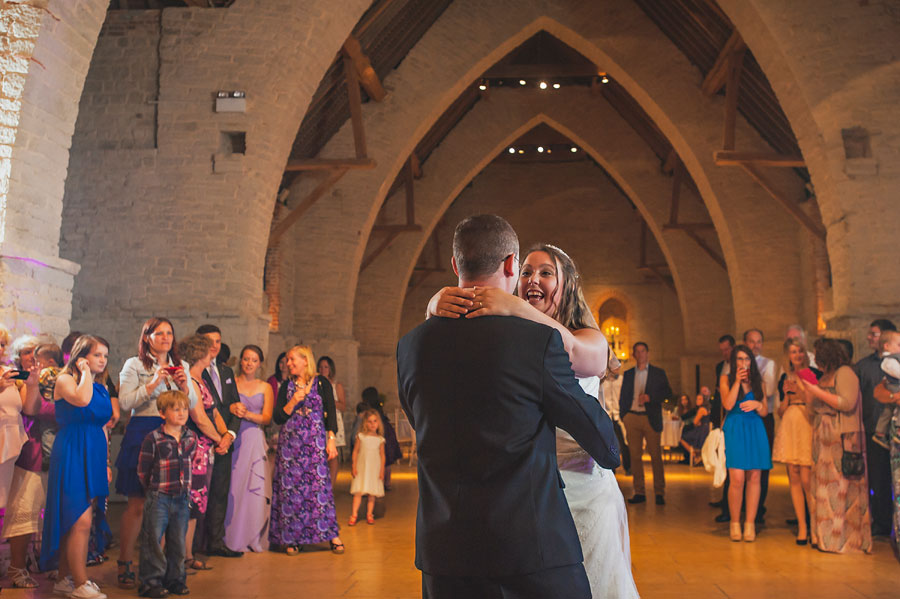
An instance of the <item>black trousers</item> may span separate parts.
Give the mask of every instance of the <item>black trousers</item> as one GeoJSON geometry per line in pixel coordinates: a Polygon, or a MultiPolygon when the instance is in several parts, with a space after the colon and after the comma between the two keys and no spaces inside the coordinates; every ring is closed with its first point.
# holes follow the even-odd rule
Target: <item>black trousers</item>
{"type": "Polygon", "coordinates": [[[631,472],[630,453],[628,447],[625,443],[625,439],[622,426],[620,421],[618,421],[613,423],[613,427],[617,438],[620,450],[621,462],[622,466],[626,472],[631,472]]]}
{"type": "Polygon", "coordinates": [[[866,456],[868,475],[868,481],[870,492],[869,496],[872,521],[872,531],[881,534],[889,535],[892,528],[892,517],[893,513],[891,468],[890,459],[890,452],[873,441],[870,433],[866,432],[866,456]]]}
{"type": "Polygon", "coordinates": [[[207,508],[205,519],[204,543],[199,546],[209,551],[213,551],[225,548],[224,540],[225,532],[225,519],[229,494],[233,452],[229,451],[226,455],[216,455],[209,490],[207,508]]]}
{"type": "Polygon", "coordinates": [[[590,599],[592,595],[590,587],[583,565],[579,563],[572,565],[555,568],[524,575],[518,575],[501,578],[462,577],[437,576],[422,572],[423,599],[590,599]]]}

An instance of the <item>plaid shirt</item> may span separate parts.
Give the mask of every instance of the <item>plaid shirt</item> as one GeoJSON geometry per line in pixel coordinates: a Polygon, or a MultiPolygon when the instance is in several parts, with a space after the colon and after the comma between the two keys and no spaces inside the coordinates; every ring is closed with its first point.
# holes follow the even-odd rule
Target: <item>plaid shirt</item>
{"type": "Polygon", "coordinates": [[[145,436],[140,451],[137,472],[139,478],[146,491],[155,491],[163,495],[178,496],[187,493],[191,487],[191,465],[194,451],[197,445],[197,437],[189,428],[183,427],[180,442],[165,432],[162,426],[145,436]]]}

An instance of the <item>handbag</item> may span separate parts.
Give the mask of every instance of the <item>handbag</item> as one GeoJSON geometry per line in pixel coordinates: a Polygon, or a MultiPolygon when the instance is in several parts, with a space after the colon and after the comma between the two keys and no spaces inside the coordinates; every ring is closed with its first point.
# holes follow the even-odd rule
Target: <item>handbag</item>
{"type": "Polygon", "coordinates": [[[859,440],[860,432],[855,432],[851,433],[841,433],[842,456],[841,461],[841,468],[842,472],[845,477],[859,477],[864,475],[866,467],[864,456],[861,450],[859,440]],[[852,449],[859,449],[860,451],[847,450],[847,440],[851,440],[852,449]]]}

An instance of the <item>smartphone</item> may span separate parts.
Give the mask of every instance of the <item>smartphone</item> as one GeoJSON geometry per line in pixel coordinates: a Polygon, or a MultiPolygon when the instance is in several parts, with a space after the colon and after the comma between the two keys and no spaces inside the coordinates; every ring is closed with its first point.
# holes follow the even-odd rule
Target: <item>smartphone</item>
{"type": "Polygon", "coordinates": [[[171,375],[172,375],[183,368],[180,366],[168,366],[170,367],[165,367],[165,370],[171,375]]]}
{"type": "Polygon", "coordinates": [[[11,379],[16,380],[27,380],[30,374],[30,372],[26,370],[11,370],[12,374],[11,379]]]}

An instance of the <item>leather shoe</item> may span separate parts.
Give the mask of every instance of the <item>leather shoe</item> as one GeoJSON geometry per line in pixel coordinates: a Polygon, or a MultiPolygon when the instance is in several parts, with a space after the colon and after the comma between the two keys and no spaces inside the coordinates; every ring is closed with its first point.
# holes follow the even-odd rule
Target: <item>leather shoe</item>
{"type": "Polygon", "coordinates": [[[646,496],[642,494],[635,494],[634,496],[626,501],[631,504],[635,504],[644,503],[646,500],[646,496]]]}
{"type": "Polygon", "coordinates": [[[655,501],[656,505],[665,505],[665,500],[663,495],[659,494],[657,494],[655,498],[655,501]]]}
{"type": "Polygon", "coordinates": [[[715,517],[715,522],[721,523],[728,522],[731,520],[730,515],[726,514],[719,514],[719,515],[715,517]]]}
{"type": "Polygon", "coordinates": [[[721,500],[717,501],[712,501],[708,503],[709,506],[715,508],[720,508],[724,507],[724,502],[721,500]]]}
{"type": "Polygon", "coordinates": [[[244,554],[242,552],[234,551],[226,547],[222,547],[211,549],[209,552],[210,555],[230,558],[235,558],[240,557],[244,554]]]}

